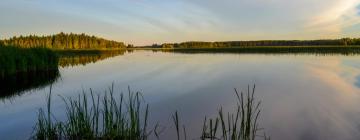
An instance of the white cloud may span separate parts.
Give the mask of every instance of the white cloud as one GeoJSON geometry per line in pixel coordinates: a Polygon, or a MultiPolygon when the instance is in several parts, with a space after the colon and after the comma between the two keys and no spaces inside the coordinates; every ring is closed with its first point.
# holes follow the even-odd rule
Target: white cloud
{"type": "Polygon", "coordinates": [[[4,23],[0,23],[0,31],[7,37],[17,34],[25,34],[21,27],[26,27],[26,33],[30,32],[36,33],[43,27],[47,27],[49,35],[54,33],[50,31],[64,30],[65,31],[76,29],[80,32],[84,32],[96,34],[102,29],[103,36],[118,40],[142,45],[146,44],[168,42],[178,42],[192,40],[214,41],[231,40],[287,39],[303,39],[336,38],[342,37],[342,30],[360,22],[356,6],[360,4],[360,0],[220,0],[139,0],[135,1],[131,0],[86,0],[72,1],[68,0],[58,1],[51,1],[41,0],[35,1],[13,0],[5,0],[0,7],[0,18],[8,20],[4,23]],[[15,13],[19,17],[25,17],[29,21],[23,22],[19,22],[19,20],[11,20],[15,13]],[[78,19],[73,24],[69,21],[66,25],[61,21],[65,21],[69,19],[78,19]],[[37,12],[43,12],[43,14],[32,14],[37,12]],[[87,28],[81,26],[82,22],[87,28]],[[39,23],[37,24],[27,24],[29,23],[39,23]]]}
{"type": "Polygon", "coordinates": [[[229,36],[234,36],[253,39],[268,37],[271,39],[275,38],[282,39],[305,39],[328,38],[336,38],[341,37],[340,34],[343,29],[360,22],[356,7],[360,4],[360,0],[290,0],[227,0],[223,1],[213,0],[204,1],[200,0],[184,0],[204,7],[223,20],[224,29],[222,31],[233,33],[229,36]]]}
{"type": "Polygon", "coordinates": [[[332,34],[339,35],[343,29],[352,25],[359,23],[360,19],[358,15],[358,12],[356,7],[360,4],[360,0],[339,0],[331,3],[332,4],[327,5],[327,9],[322,10],[318,13],[314,13],[314,16],[310,17],[308,22],[305,25],[305,29],[308,31],[313,31],[318,32],[322,34],[332,34]]]}

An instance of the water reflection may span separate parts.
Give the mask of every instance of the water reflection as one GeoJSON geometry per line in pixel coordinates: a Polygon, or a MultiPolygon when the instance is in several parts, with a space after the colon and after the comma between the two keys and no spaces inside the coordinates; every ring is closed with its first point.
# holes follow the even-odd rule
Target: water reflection
{"type": "Polygon", "coordinates": [[[356,82],[356,76],[360,74],[360,70],[349,65],[344,65],[344,62],[338,57],[334,56],[332,57],[328,57],[328,59],[316,60],[318,61],[314,62],[308,61],[307,65],[306,65],[309,71],[309,73],[314,75],[314,77],[318,78],[324,82],[325,83],[329,85],[335,90],[340,93],[353,94],[357,93],[358,89],[352,85],[356,82]]]}
{"type": "MultiPolygon", "coordinates": [[[[39,71],[27,72],[23,72],[11,75],[7,75],[0,77],[0,84],[1,82],[0,91],[0,98],[9,98],[18,95],[18,96],[27,91],[40,88],[45,87],[55,82],[60,77],[60,73],[58,69],[54,70],[39,71]]],[[[117,51],[86,51],[76,52],[72,51],[66,52],[60,52],[59,67],[67,67],[79,65],[85,65],[90,63],[94,63],[98,61],[105,60],[105,59],[120,55],[125,55],[123,54],[127,51],[121,50],[117,51]]],[[[129,53],[132,51],[128,51],[129,53]]]]}
{"type": "Polygon", "coordinates": [[[360,75],[356,77],[355,87],[356,85],[359,89],[360,88],[360,75]]]}
{"type": "Polygon", "coordinates": [[[0,78],[0,84],[1,82],[0,91],[0,99],[6,99],[10,98],[14,96],[18,96],[27,91],[32,89],[36,89],[44,87],[55,82],[60,76],[59,70],[57,69],[55,70],[40,71],[26,72],[19,73],[12,75],[8,75],[1,77],[0,78]]]}
{"type": "MultiPolygon", "coordinates": [[[[66,97],[76,97],[83,89],[92,88],[96,94],[101,94],[110,84],[115,83],[117,92],[125,91],[129,85],[135,90],[142,92],[151,109],[151,116],[149,122],[163,122],[163,125],[170,127],[172,123],[170,115],[178,109],[185,126],[192,132],[188,132],[189,138],[195,138],[203,122],[204,116],[210,116],[218,114],[217,110],[221,105],[224,110],[233,110],[234,100],[233,88],[246,89],[247,84],[257,84],[256,94],[263,104],[261,120],[261,125],[272,138],[278,140],[295,140],[336,139],[357,140],[360,136],[360,86],[360,56],[330,55],[282,55],[221,53],[213,54],[206,53],[198,54],[153,52],[149,51],[136,51],[120,57],[116,57],[91,65],[74,67],[70,64],[65,68],[61,69],[62,82],[56,82],[53,86],[54,95],[60,95],[66,97]]],[[[15,102],[11,104],[0,104],[0,136],[4,139],[27,139],[33,130],[37,109],[44,106],[48,90],[43,90],[35,93],[17,97],[15,102]]],[[[60,112],[66,107],[60,99],[54,102],[54,109],[60,119],[64,119],[64,113],[60,112]]],[[[162,134],[161,139],[171,139],[175,134],[170,130],[162,134]]]]}
{"type": "Polygon", "coordinates": [[[62,67],[72,67],[78,65],[82,65],[84,66],[90,63],[94,63],[98,61],[105,60],[105,59],[120,55],[124,55],[125,53],[126,52],[131,53],[132,51],[121,50],[117,50],[115,51],[92,51],[74,52],[64,52],[59,54],[61,54],[60,56],[59,65],[62,67]]]}

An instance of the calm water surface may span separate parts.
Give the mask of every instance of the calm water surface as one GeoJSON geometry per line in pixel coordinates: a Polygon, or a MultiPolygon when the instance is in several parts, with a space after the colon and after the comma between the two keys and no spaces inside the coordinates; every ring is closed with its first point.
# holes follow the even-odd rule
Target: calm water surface
{"type": "MultiPolygon", "coordinates": [[[[339,140],[356,140],[360,138],[360,56],[326,55],[328,56],[302,55],[228,54],[188,54],[145,51],[137,51],[91,63],[79,65],[64,65],[60,70],[60,76],[53,84],[53,94],[68,97],[75,97],[84,89],[92,88],[97,94],[101,94],[114,82],[117,93],[126,92],[129,85],[133,90],[142,92],[150,106],[150,121],[159,123],[168,129],[160,136],[164,139],[168,139],[174,135],[173,126],[171,120],[171,115],[175,110],[179,111],[181,120],[188,130],[190,138],[197,138],[200,134],[200,130],[205,116],[214,116],[221,106],[228,111],[232,110],[236,102],[233,90],[235,88],[246,92],[248,85],[256,84],[256,98],[262,101],[261,127],[265,128],[265,132],[275,140],[324,140],[328,139],[339,140]]],[[[50,85],[17,95],[0,99],[0,139],[27,139],[31,134],[36,120],[37,110],[46,105],[46,98],[50,85]]],[[[64,118],[64,105],[59,96],[54,96],[53,104],[54,115],[60,120],[64,118]]]]}

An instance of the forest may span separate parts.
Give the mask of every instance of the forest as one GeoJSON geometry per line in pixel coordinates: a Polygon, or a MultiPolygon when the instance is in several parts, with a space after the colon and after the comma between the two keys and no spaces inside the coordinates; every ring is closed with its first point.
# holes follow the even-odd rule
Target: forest
{"type": "Polygon", "coordinates": [[[2,40],[0,41],[0,45],[5,45],[18,46],[22,48],[27,48],[44,47],[52,49],[120,49],[130,47],[132,47],[132,45],[125,45],[125,43],[105,39],[93,36],[90,36],[83,33],[82,34],[66,33],[61,32],[61,33],[53,35],[43,36],[37,36],[33,35],[25,36],[13,37],[9,39],[2,40]]]}
{"type": "Polygon", "coordinates": [[[151,46],[147,46],[147,47],[152,48],[223,48],[240,47],[261,46],[347,46],[360,45],[360,39],[358,38],[342,38],[344,39],[312,40],[271,40],[249,41],[238,41],[216,42],[208,42],[194,41],[178,43],[166,43],[159,45],[155,44],[151,46]]]}

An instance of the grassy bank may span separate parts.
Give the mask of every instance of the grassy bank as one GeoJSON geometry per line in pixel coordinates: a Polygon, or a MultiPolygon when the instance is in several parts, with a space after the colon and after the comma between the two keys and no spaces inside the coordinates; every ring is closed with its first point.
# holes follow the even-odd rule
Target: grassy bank
{"type": "Polygon", "coordinates": [[[58,58],[57,54],[49,49],[43,48],[30,48],[28,49],[20,48],[12,46],[0,46],[0,77],[3,77],[7,75],[12,75],[12,74],[28,72],[35,71],[40,71],[53,70],[58,68],[58,58]]]}
{"type": "MultiPolygon", "coordinates": [[[[59,121],[52,115],[51,104],[51,90],[47,102],[47,108],[39,110],[38,119],[32,139],[45,140],[67,140],[80,139],[95,140],[100,139],[123,140],[147,140],[151,135],[161,140],[161,130],[158,129],[158,123],[154,126],[148,126],[149,113],[149,105],[144,104],[142,93],[129,91],[127,97],[120,93],[120,96],[115,95],[113,85],[104,96],[95,96],[90,89],[90,97],[85,93],[77,98],[62,98],[66,105],[66,117],[65,121],[59,121]]],[[[267,139],[267,137],[259,137],[259,129],[258,119],[260,115],[260,102],[256,101],[254,97],[255,86],[251,92],[250,87],[247,93],[240,93],[235,90],[238,101],[234,112],[229,112],[225,113],[220,109],[217,117],[208,119],[205,117],[204,121],[198,123],[203,125],[202,133],[195,139],[208,140],[215,140],[219,139],[228,140],[253,140],[256,138],[262,138],[267,139]]],[[[177,135],[172,139],[188,139],[186,132],[191,132],[182,125],[177,111],[173,116],[173,124],[177,135]]]]}

